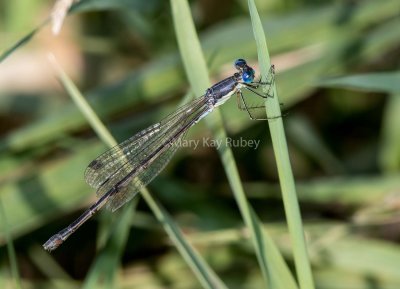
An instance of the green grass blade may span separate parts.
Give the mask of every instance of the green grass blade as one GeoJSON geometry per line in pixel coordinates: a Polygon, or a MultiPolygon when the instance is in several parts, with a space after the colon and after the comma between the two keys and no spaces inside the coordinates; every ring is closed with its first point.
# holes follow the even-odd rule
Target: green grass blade
{"type": "Polygon", "coordinates": [[[399,112],[400,106],[400,93],[396,93],[389,96],[385,105],[384,116],[382,126],[382,133],[380,149],[379,154],[379,161],[381,168],[385,171],[389,173],[397,173],[400,168],[400,134],[399,130],[400,120],[400,116],[399,112]]]}
{"type": "MultiPolygon", "coordinates": [[[[146,11],[154,9],[155,5],[154,1],[149,1],[143,4],[143,1],[134,1],[136,2],[120,0],[118,1],[100,0],[95,0],[91,1],[81,1],[72,5],[71,9],[68,12],[68,14],[73,13],[86,12],[90,11],[103,10],[123,9],[132,8],[132,4],[136,10],[142,11],[146,11]]],[[[50,22],[51,18],[49,17],[40,24],[40,25],[24,36],[13,45],[0,54],[0,63],[2,62],[18,49],[22,47],[26,44],[46,25],[50,22]]]]}
{"type": "Polygon", "coordinates": [[[400,72],[399,71],[395,72],[390,72],[372,73],[357,75],[353,75],[334,78],[323,80],[318,81],[316,85],[324,87],[335,87],[366,91],[377,92],[397,93],[400,92],[400,72]]]}
{"type": "MultiPolygon", "coordinates": [[[[215,289],[225,289],[226,287],[220,279],[204,260],[185,238],[182,232],[164,208],[157,202],[146,188],[141,190],[141,194],[157,218],[160,222],[178,250],[189,266],[195,274],[204,288],[215,289]]],[[[62,71],[61,67],[57,65],[53,59],[54,64],[62,83],[86,118],[100,138],[111,147],[116,141],[86,101],[86,100],[66,74],[62,71]]],[[[90,288],[95,285],[95,281],[99,275],[99,269],[93,269],[91,276],[85,288],[90,288]]],[[[103,266],[108,266],[105,261],[108,258],[99,256],[97,268],[103,266]]],[[[130,214],[132,211],[131,205],[125,207],[122,219],[126,219],[126,214],[130,214]]],[[[115,274],[116,266],[111,266],[109,273],[110,279],[115,274]]],[[[129,230],[129,222],[123,222],[121,230],[129,230]]],[[[114,234],[108,242],[109,244],[118,243],[114,234]]],[[[106,256],[110,254],[110,250],[103,251],[106,256]]],[[[120,254],[120,251],[114,250],[114,254],[120,254]]],[[[119,246],[119,250],[123,250],[123,246],[119,246]]],[[[123,243],[122,239],[119,243],[123,243]]],[[[126,238],[129,236],[125,234],[126,238]]]]}
{"type": "Polygon", "coordinates": [[[110,147],[117,145],[116,141],[108,130],[90,106],[78,89],[69,78],[66,74],[61,68],[56,61],[54,55],[50,55],[49,59],[53,65],[61,82],[68,93],[87,120],[101,140],[110,147]]]}
{"type": "Polygon", "coordinates": [[[0,55],[0,63],[4,61],[7,58],[15,51],[29,42],[39,30],[46,25],[49,21],[49,19],[46,19],[45,21],[26,35],[23,37],[18,41],[11,47],[5,51],[0,55]]]}
{"type": "Polygon", "coordinates": [[[3,205],[1,198],[0,199],[0,225],[5,236],[6,236],[7,244],[7,249],[9,258],[11,273],[15,283],[15,288],[20,289],[22,289],[21,280],[18,267],[18,263],[16,258],[15,249],[13,243],[12,238],[10,234],[7,222],[7,218],[3,205]]]}
{"type": "MultiPolygon", "coordinates": [[[[296,193],[295,185],[288,152],[287,144],[285,136],[282,117],[269,120],[269,125],[274,152],[277,164],[286,216],[289,230],[291,236],[295,263],[299,284],[301,289],[310,289],[314,288],[314,284],[310,264],[308,257],[304,234],[299,205],[296,193]]],[[[249,7],[253,28],[254,35],[257,43],[258,58],[262,77],[266,80],[271,64],[263,28],[255,4],[253,0],[248,0],[249,7]]],[[[275,84],[273,87],[274,98],[268,100],[266,104],[268,117],[281,116],[280,106],[275,84]]]]}
{"type": "MultiPolygon", "coordinates": [[[[225,146],[219,151],[231,188],[233,191],[245,223],[250,230],[257,257],[264,277],[266,281],[276,285],[275,288],[297,288],[292,275],[275,245],[267,233],[262,231],[262,224],[248,203],[242,185],[232,152],[229,147],[225,146]]],[[[204,94],[205,89],[210,86],[206,64],[193,22],[188,4],[186,0],[175,0],[171,2],[174,23],[179,47],[188,78],[195,94],[198,97],[204,94]]],[[[207,117],[208,123],[213,133],[215,139],[220,140],[226,139],[226,134],[223,125],[221,116],[218,110],[207,117]]]]}
{"type": "Polygon", "coordinates": [[[99,288],[99,285],[103,285],[104,288],[113,288],[113,284],[115,279],[120,260],[128,238],[131,221],[133,217],[138,201],[137,197],[128,204],[122,208],[122,210],[110,228],[112,228],[105,245],[96,258],[96,260],[84,282],[83,288],[87,289],[94,288],[99,288]]]}
{"type": "Polygon", "coordinates": [[[200,42],[197,36],[188,4],[186,0],[170,0],[175,30],[177,37],[180,53],[187,76],[192,89],[196,97],[198,97],[204,94],[206,89],[210,86],[210,82],[208,78],[208,71],[205,59],[201,47],[200,42]]]}
{"type": "Polygon", "coordinates": [[[400,74],[399,70],[394,72],[388,72],[372,73],[339,77],[318,81],[316,84],[323,87],[337,87],[347,89],[361,90],[371,92],[383,92],[392,94],[389,99],[385,111],[383,125],[383,130],[382,143],[379,155],[380,164],[383,169],[389,172],[396,172],[399,168],[400,152],[399,148],[400,138],[396,124],[400,122],[398,111],[400,104],[399,98],[400,86],[400,74]]]}
{"type": "Polygon", "coordinates": [[[131,9],[140,12],[147,12],[152,11],[156,9],[158,0],[150,0],[146,1],[138,0],[83,0],[73,4],[69,12],[71,13],[80,12],[89,12],[105,10],[116,10],[120,9],[122,10],[131,9]]]}
{"type": "Polygon", "coordinates": [[[33,246],[28,249],[28,255],[31,260],[34,264],[42,273],[46,277],[51,280],[60,280],[73,281],[73,279],[62,267],[53,257],[53,256],[47,253],[47,251],[43,250],[43,247],[37,244],[33,246]]]}
{"type": "Polygon", "coordinates": [[[218,288],[223,289],[227,288],[226,286],[214,271],[209,266],[194,248],[190,244],[186,239],[179,228],[167,212],[151,195],[147,190],[141,194],[157,218],[161,223],[180,253],[197,277],[204,288],[218,288]]]}
{"type": "Polygon", "coordinates": [[[317,163],[327,172],[331,174],[344,174],[346,171],[344,164],[337,158],[329,148],[329,146],[323,141],[321,136],[319,135],[310,122],[306,117],[292,115],[287,121],[285,125],[289,141],[293,140],[299,148],[300,147],[310,157],[317,163]]]}
{"type": "MultiPolygon", "coordinates": [[[[116,231],[112,234],[108,234],[109,238],[97,257],[85,282],[84,288],[97,288],[99,284],[103,284],[107,288],[112,288],[118,268],[118,264],[129,235],[130,223],[137,200],[135,200],[118,212],[119,215],[118,219],[112,227],[116,231]]],[[[96,114],[91,108],[76,86],[59,65],[53,55],[50,55],[49,58],[56,72],[59,79],[68,93],[101,140],[110,147],[116,146],[117,142],[96,114]]],[[[100,236],[105,235],[100,232],[100,236]]],[[[106,229],[103,225],[102,228],[106,229]]]]}

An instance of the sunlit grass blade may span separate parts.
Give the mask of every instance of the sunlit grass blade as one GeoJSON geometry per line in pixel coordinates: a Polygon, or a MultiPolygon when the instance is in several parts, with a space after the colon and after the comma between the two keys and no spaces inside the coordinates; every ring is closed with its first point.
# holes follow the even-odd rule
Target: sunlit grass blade
{"type": "Polygon", "coordinates": [[[54,35],[58,35],[60,31],[65,18],[71,6],[74,2],[79,2],[79,0],[57,0],[53,7],[51,14],[52,26],[52,31],[54,35]]]}
{"type": "MultiPolygon", "coordinates": [[[[262,231],[262,224],[247,201],[231,149],[224,145],[219,151],[222,162],[230,184],[245,223],[251,232],[251,237],[262,272],[266,282],[273,284],[274,288],[297,288],[290,272],[281,255],[273,242],[266,232],[262,231]]],[[[206,64],[193,22],[188,4],[186,0],[174,1],[171,2],[176,33],[183,63],[192,88],[196,96],[198,97],[204,94],[205,89],[210,86],[206,64]]],[[[226,135],[219,111],[216,111],[206,118],[215,139],[220,140],[226,139],[226,135]]]]}
{"type": "MultiPolygon", "coordinates": [[[[178,250],[188,265],[192,270],[204,288],[214,288],[223,289],[227,287],[224,284],[203,259],[196,250],[185,238],[182,232],[164,208],[157,201],[145,187],[140,191],[142,196],[150,207],[157,218],[160,222],[178,250]]],[[[88,121],[100,138],[111,148],[116,141],[86,101],[77,88],[53,58],[53,62],[62,83],[88,121]]],[[[94,286],[96,277],[99,277],[98,272],[95,268],[91,275],[91,279],[88,281],[86,289],[94,286]]],[[[115,243],[124,243],[125,240],[120,240],[114,233],[108,241],[109,246],[115,243]]],[[[132,210],[131,205],[126,205],[121,218],[126,219],[126,214],[132,214],[132,210]]],[[[120,231],[125,231],[129,230],[130,222],[122,222],[120,231]]],[[[104,266],[104,257],[99,257],[99,266],[104,266]]],[[[113,253],[119,256],[120,252],[114,249],[113,253]]],[[[103,254],[109,254],[111,249],[105,250],[103,254]]],[[[115,274],[111,267],[110,274],[115,274]]],[[[123,250],[123,246],[119,246],[119,250],[123,250]]],[[[125,234],[126,239],[129,234],[125,234]]],[[[117,269],[115,265],[113,270],[117,269]]]]}
{"type": "MultiPolygon", "coordinates": [[[[295,187],[294,179],[291,167],[282,118],[282,116],[274,119],[268,120],[272,141],[281,187],[286,216],[291,237],[295,264],[299,283],[301,289],[310,289],[315,288],[311,271],[311,266],[308,257],[300,210],[295,187]]],[[[253,26],[253,30],[257,46],[258,58],[262,77],[266,80],[271,64],[263,28],[255,5],[254,0],[248,0],[249,9],[253,26]]],[[[268,117],[272,117],[281,116],[280,105],[275,84],[273,85],[273,93],[274,97],[266,100],[266,109],[268,117]]]]}

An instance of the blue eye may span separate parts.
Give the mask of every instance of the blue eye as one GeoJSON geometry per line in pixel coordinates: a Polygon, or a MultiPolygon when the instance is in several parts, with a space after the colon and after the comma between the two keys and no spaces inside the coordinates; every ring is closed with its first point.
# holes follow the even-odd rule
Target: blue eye
{"type": "Polygon", "coordinates": [[[244,70],[242,74],[242,78],[245,83],[249,83],[253,82],[255,76],[255,72],[252,68],[248,67],[248,68],[244,70]]]}
{"type": "Polygon", "coordinates": [[[238,69],[243,69],[247,64],[245,60],[243,59],[237,59],[234,64],[237,69],[240,70],[238,69]]]}

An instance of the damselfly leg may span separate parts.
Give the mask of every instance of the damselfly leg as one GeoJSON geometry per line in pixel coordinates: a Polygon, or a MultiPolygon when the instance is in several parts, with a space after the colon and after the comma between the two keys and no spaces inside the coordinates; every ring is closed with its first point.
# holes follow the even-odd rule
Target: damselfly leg
{"type": "Polygon", "coordinates": [[[273,64],[268,73],[266,80],[264,82],[261,77],[259,80],[248,83],[245,82],[241,83],[241,88],[236,92],[237,98],[238,108],[243,111],[246,111],[251,119],[256,120],[266,120],[278,118],[279,117],[266,117],[265,108],[266,99],[274,97],[273,88],[275,81],[275,72],[273,64]]]}

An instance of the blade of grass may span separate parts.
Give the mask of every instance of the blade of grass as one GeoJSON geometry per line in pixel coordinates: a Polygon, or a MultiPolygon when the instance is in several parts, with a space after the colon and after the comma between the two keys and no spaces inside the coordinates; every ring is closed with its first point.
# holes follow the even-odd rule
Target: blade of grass
{"type": "MultiPolygon", "coordinates": [[[[179,228],[175,223],[168,213],[157,201],[145,187],[140,192],[147,203],[168,234],[173,243],[194,273],[204,288],[218,288],[223,289],[227,288],[220,278],[216,274],[208,265],[196,250],[188,242],[179,228]]],[[[111,134],[88,104],[83,96],[57,63],[55,67],[62,83],[75,102],[95,131],[103,141],[111,147],[116,143],[111,134]]],[[[111,272],[116,269],[116,266],[109,266],[103,259],[107,257],[98,257],[99,266],[106,264],[111,272]]],[[[122,218],[126,219],[126,215],[133,211],[128,205],[123,214],[122,218]]],[[[120,225],[125,228],[120,231],[129,230],[130,222],[124,222],[125,225],[120,225]]],[[[110,238],[109,243],[117,242],[115,234],[110,238]]],[[[94,283],[90,279],[86,288],[91,287],[94,283]]],[[[93,274],[98,275],[95,269],[93,274]]],[[[122,251],[122,245],[118,248],[122,251]]],[[[129,234],[125,234],[126,239],[129,234]]],[[[56,59],[53,57],[53,63],[56,59]]],[[[107,250],[104,254],[109,253],[107,250]]],[[[114,249],[114,254],[117,252],[114,249]]],[[[125,240],[121,240],[120,243],[125,240]]]]}
{"type": "Polygon", "coordinates": [[[60,280],[71,281],[73,280],[63,268],[58,264],[54,258],[45,251],[44,251],[42,246],[37,244],[31,247],[30,247],[28,251],[28,255],[30,259],[34,264],[47,278],[51,279],[51,278],[60,280]]]}
{"type": "Polygon", "coordinates": [[[135,197],[130,203],[123,207],[121,212],[115,222],[113,222],[109,228],[112,228],[104,247],[101,250],[89,272],[82,287],[83,289],[98,288],[101,286],[105,288],[112,288],[115,281],[117,270],[120,264],[119,263],[128,239],[131,221],[135,213],[137,204],[139,199],[135,197]]]}
{"type": "Polygon", "coordinates": [[[367,91],[374,92],[379,92],[396,93],[400,92],[400,71],[396,71],[394,72],[388,72],[372,73],[356,75],[352,75],[334,78],[329,79],[321,80],[316,83],[317,86],[326,87],[335,87],[351,89],[367,91]]]}
{"type": "Polygon", "coordinates": [[[388,173],[395,173],[399,171],[400,165],[400,135],[399,131],[400,117],[399,111],[400,107],[400,93],[394,93],[389,96],[385,105],[383,121],[382,126],[382,133],[381,142],[379,154],[379,162],[382,169],[383,170],[388,173]]]}
{"type": "Polygon", "coordinates": [[[99,137],[107,146],[112,147],[118,144],[106,127],[104,126],[99,118],[90,106],[78,89],[72,82],[56,61],[54,54],[50,54],[49,59],[56,71],[57,75],[64,87],[79,109],[99,137]]]}
{"type": "MultiPolygon", "coordinates": [[[[286,216],[289,230],[291,236],[295,263],[299,284],[301,289],[310,289],[314,288],[314,284],[310,265],[308,257],[300,210],[295,187],[294,179],[291,167],[283,124],[282,117],[268,121],[270,130],[271,136],[281,187],[286,216]]],[[[260,67],[260,71],[263,79],[267,79],[267,77],[271,64],[264,31],[255,5],[254,0],[248,0],[249,9],[255,38],[257,46],[258,58],[260,67]]],[[[269,117],[282,116],[275,83],[273,89],[274,97],[266,100],[266,112],[269,117]]]]}
{"type": "Polygon", "coordinates": [[[7,241],[7,249],[9,258],[11,273],[13,279],[15,283],[15,288],[20,289],[22,289],[21,280],[18,268],[18,263],[16,258],[15,249],[13,243],[12,238],[10,234],[7,222],[7,217],[4,210],[3,204],[1,198],[0,199],[0,217],[1,221],[0,224],[4,231],[7,241]]]}
{"type": "Polygon", "coordinates": [[[8,57],[15,51],[29,42],[38,31],[48,23],[50,19],[49,18],[44,21],[41,24],[26,35],[23,37],[12,46],[8,49],[3,52],[0,56],[0,63],[2,62],[8,57]]]}
{"type": "MultiPolygon", "coordinates": [[[[250,230],[253,243],[256,253],[265,281],[275,286],[271,288],[297,288],[293,278],[279,251],[270,237],[266,232],[262,230],[262,224],[247,201],[232,152],[228,146],[224,146],[219,151],[220,156],[231,187],[243,218],[246,225],[250,230]]],[[[206,64],[193,22],[188,4],[186,0],[172,0],[171,4],[175,29],[184,66],[192,88],[197,97],[203,95],[206,88],[210,86],[206,64]]],[[[217,110],[207,117],[208,123],[215,139],[220,140],[226,139],[226,133],[224,129],[220,112],[217,110]]]]}
{"type": "Polygon", "coordinates": [[[330,150],[328,145],[324,142],[322,138],[314,128],[306,117],[300,116],[291,116],[286,123],[287,133],[290,142],[291,138],[296,144],[301,149],[327,172],[332,175],[344,174],[346,171],[345,167],[338,158],[337,159],[331,150],[330,150]]]}
{"type": "MultiPolygon", "coordinates": [[[[151,1],[147,3],[143,4],[143,1],[131,1],[119,0],[115,1],[107,0],[108,1],[102,0],[93,1],[81,1],[74,3],[70,9],[69,8],[68,14],[73,13],[86,12],[91,11],[121,9],[129,9],[133,7],[137,10],[142,11],[147,11],[153,7],[151,1]]],[[[26,44],[46,25],[52,21],[52,17],[47,17],[44,21],[30,32],[24,36],[13,45],[0,54],[0,63],[4,61],[7,58],[15,51],[26,44]]]]}
{"type": "MultiPolygon", "coordinates": [[[[137,199],[126,206],[119,213],[117,220],[114,225],[107,228],[114,228],[114,234],[103,232],[99,233],[99,237],[108,236],[107,242],[100,252],[85,281],[83,288],[97,288],[101,283],[106,288],[111,288],[116,276],[119,261],[128,238],[130,227],[130,223],[137,203],[137,199]]],[[[117,145],[116,141],[96,114],[91,108],[83,96],[77,88],[56,61],[55,57],[51,54],[48,58],[56,71],[58,77],[66,90],[91,126],[102,141],[110,147],[117,145]]],[[[103,230],[107,230],[106,226],[100,226],[103,230]]]]}

